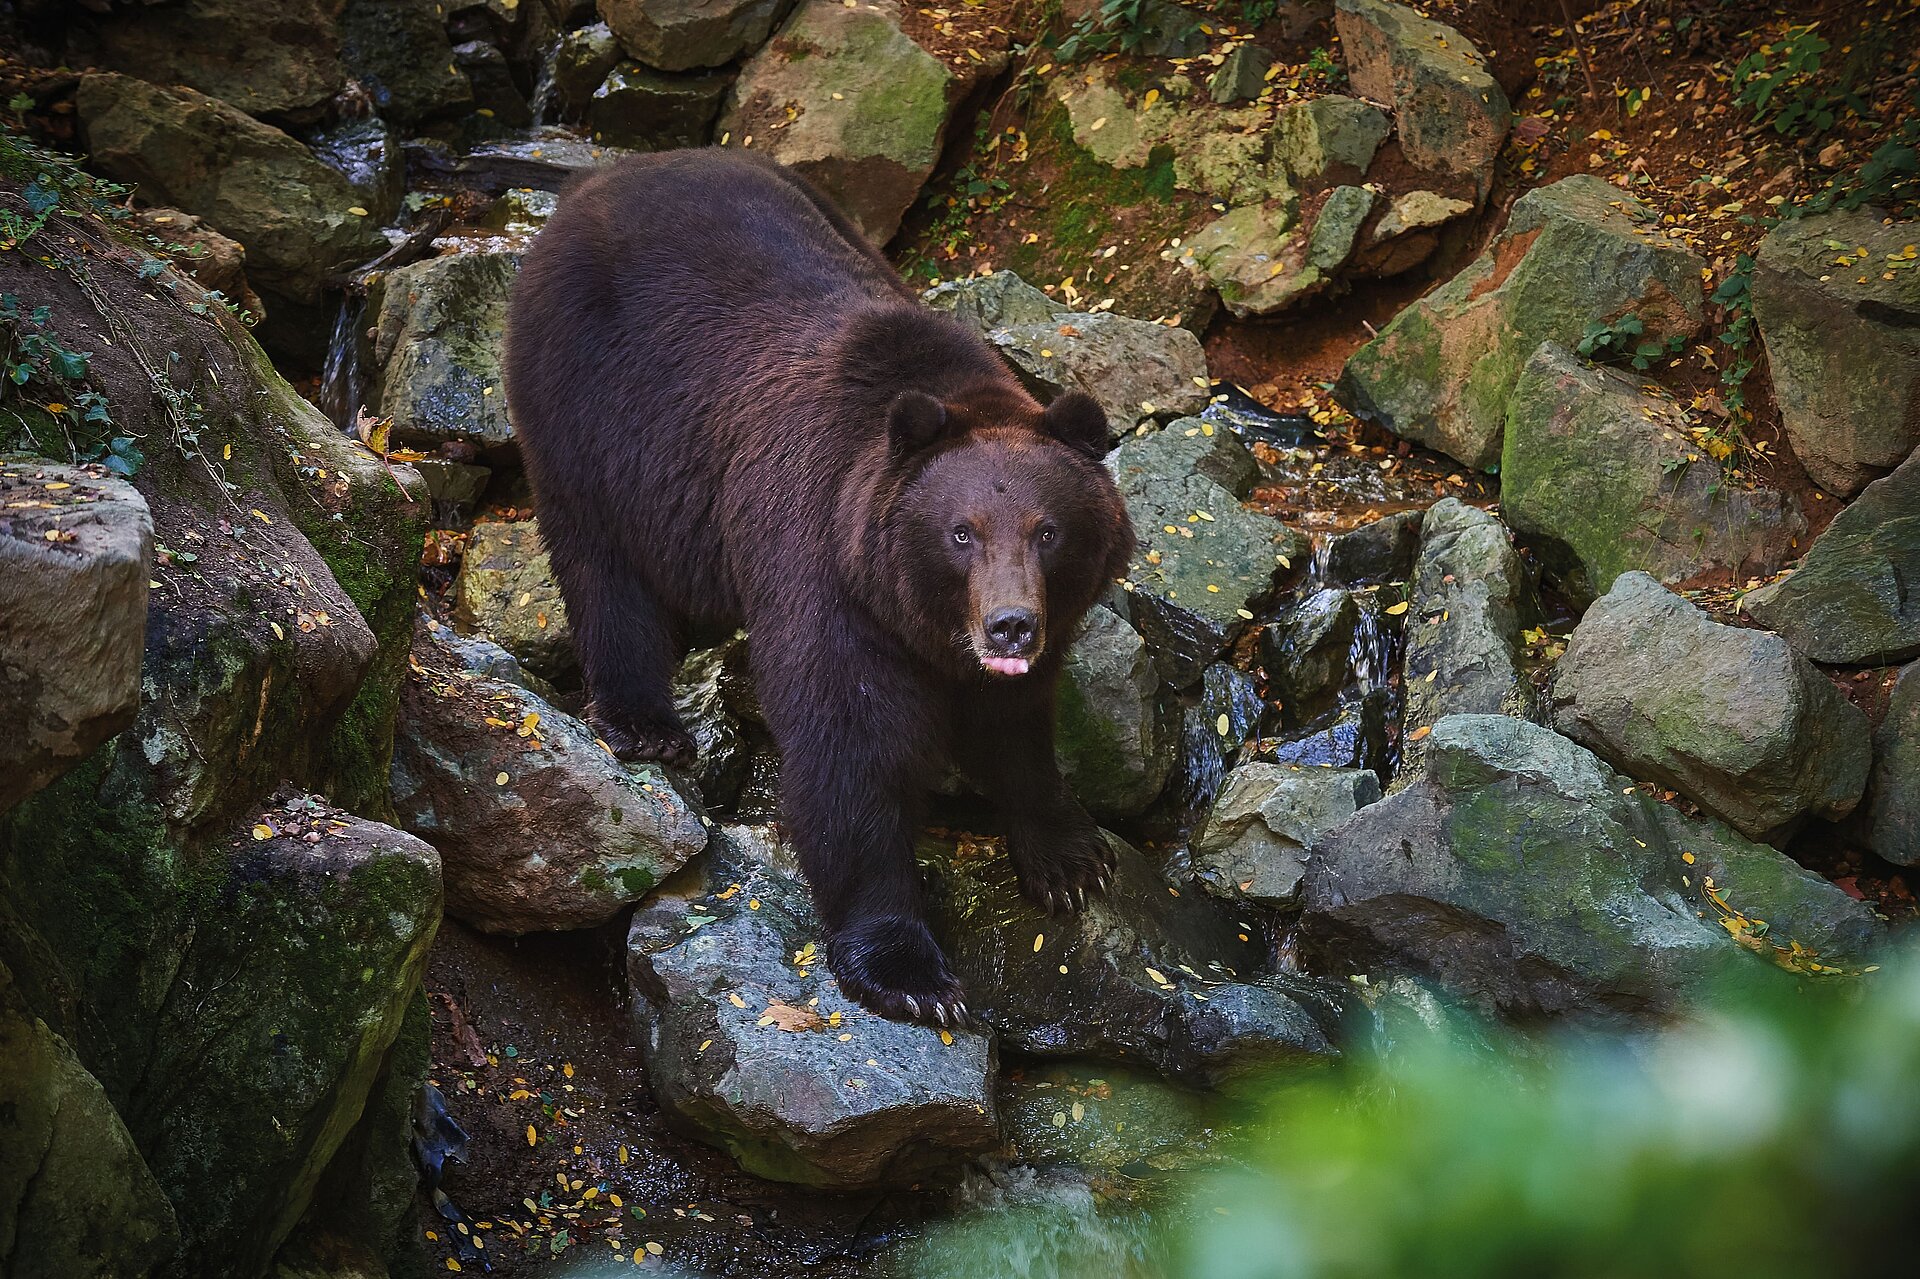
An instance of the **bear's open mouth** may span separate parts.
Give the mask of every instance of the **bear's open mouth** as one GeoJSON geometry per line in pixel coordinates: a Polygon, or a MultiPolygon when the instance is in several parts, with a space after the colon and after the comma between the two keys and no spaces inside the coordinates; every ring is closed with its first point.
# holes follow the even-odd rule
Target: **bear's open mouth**
{"type": "Polygon", "coordinates": [[[991,672],[1004,676],[1020,676],[1029,672],[1031,665],[1030,659],[1025,657],[981,655],[979,659],[984,667],[991,672]]]}

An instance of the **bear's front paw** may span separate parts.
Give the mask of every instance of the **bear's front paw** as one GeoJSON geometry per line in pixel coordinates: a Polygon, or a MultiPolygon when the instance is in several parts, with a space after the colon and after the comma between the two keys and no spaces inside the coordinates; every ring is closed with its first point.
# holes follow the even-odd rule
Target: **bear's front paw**
{"type": "Polygon", "coordinates": [[[859,921],[829,940],[829,965],[843,993],[882,1017],[945,1026],[963,1026],[971,1023],[963,991],[924,921],[908,916],[889,916],[859,921]]]}
{"type": "Polygon", "coordinates": [[[595,733],[621,760],[631,762],[651,762],[675,769],[690,769],[697,761],[697,746],[688,732],[679,724],[627,720],[604,713],[596,706],[590,705],[585,712],[585,718],[595,733]]]}
{"type": "Polygon", "coordinates": [[[1077,820],[1019,828],[1009,833],[1008,848],[1023,895],[1050,914],[1083,910],[1092,896],[1108,892],[1118,861],[1105,835],[1085,817],[1076,815],[1077,820]]]}

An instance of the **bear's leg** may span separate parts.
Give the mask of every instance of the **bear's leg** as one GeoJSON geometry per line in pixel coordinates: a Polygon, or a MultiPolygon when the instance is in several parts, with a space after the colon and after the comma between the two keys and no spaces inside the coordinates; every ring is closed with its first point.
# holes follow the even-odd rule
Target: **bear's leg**
{"type": "Polygon", "coordinates": [[[876,660],[870,647],[820,636],[763,640],[755,631],[752,652],[755,680],[782,758],[782,808],[827,938],[829,964],[844,994],[882,1016],[945,1025],[966,1024],[964,992],[929,929],[913,849],[934,726],[928,723],[924,698],[908,673],[876,660]]]}
{"type": "Polygon", "coordinates": [[[605,535],[570,536],[553,512],[541,511],[543,537],[566,603],[590,701],[584,716],[597,734],[622,760],[658,762],[678,769],[695,764],[698,749],[672,704],[671,680],[684,654],[683,625],[660,605],[650,588],[605,535]]]}
{"type": "Polygon", "coordinates": [[[1050,913],[1084,909],[1090,895],[1108,890],[1117,862],[1109,842],[1068,788],[1059,771],[1054,748],[1053,684],[1058,676],[1036,673],[1017,684],[993,684],[960,698],[956,720],[955,762],[998,809],[1006,828],[1008,850],[1024,895],[1050,913]]]}

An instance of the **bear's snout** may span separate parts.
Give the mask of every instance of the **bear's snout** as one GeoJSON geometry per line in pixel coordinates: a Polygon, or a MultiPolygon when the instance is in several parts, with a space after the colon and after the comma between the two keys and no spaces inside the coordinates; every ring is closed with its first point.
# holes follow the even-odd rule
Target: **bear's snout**
{"type": "Polygon", "coordinates": [[[985,619],[985,630],[996,655],[1013,656],[1024,656],[1034,647],[1037,636],[1037,618],[1031,609],[1015,607],[999,609],[985,619]]]}

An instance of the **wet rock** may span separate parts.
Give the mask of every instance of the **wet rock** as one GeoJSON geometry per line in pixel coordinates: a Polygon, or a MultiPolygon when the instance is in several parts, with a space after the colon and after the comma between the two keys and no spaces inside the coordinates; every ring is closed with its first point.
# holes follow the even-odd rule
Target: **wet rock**
{"type": "Polygon", "coordinates": [[[1321,589],[1292,604],[1260,634],[1260,662],[1267,673],[1269,695],[1306,720],[1325,707],[1351,677],[1350,655],[1360,614],[1354,598],[1345,590],[1331,587],[1321,589]]]}
{"type": "Polygon", "coordinates": [[[1274,56],[1267,50],[1250,42],[1233,46],[1208,82],[1209,95],[1214,102],[1223,105],[1255,100],[1265,91],[1267,73],[1274,64],[1274,56]]]}
{"type": "Polygon", "coordinates": [[[1768,354],[1769,374],[1794,453],[1816,484],[1840,497],[1849,497],[1898,465],[1920,445],[1920,336],[1920,271],[1912,270],[1909,248],[1920,235],[1920,226],[1912,222],[1886,224],[1879,211],[1866,209],[1783,220],[1768,233],[1756,254],[1751,285],[1753,311],[1768,354]]]}
{"type": "Polygon", "coordinates": [[[728,688],[739,676],[735,670],[745,665],[745,643],[737,640],[725,645],[688,654],[673,682],[673,703],[698,748],[699,767],[695,777],[701,798],[710,805],[729,806],[736,799],[750,771],[753,746],[728,688]]]}
{"type": "Polygon", "coordinates": [[[176,269],[190,276],[209,292],[219,292],[223,297],[252,312],[257,322],[265,319],[265,306],[245,277],[245,247],[186,211],[162,207],[133,211],[130,222],[137,230],[162,242],[160,250],[176,269]]]}
{"type": "Polygon", "coordinates": [[[10,727],[0,748],[0,811],[6,810],[91,754],[96,747],[133,723],[138,708],[153,548],[153,526],[147,503],[131,485],[99,470],[32,461],[0,461],[0,715],[10,727]]]}
{"type": "Polygon", "coordinates": [[[1328,540],[1324,572],[1330,580],[1349,587],[1375,583],[1404,580],[1410,577],[1418,550],[1423,514],[1420,510],[1407,510],[1374,520],[1328,540]]]}
{"type": "Polygon", "coordinates": [[[600,14],[626,51],[639,61],[668,72],[719,66],[761,46],[789,6],[790,0],[597,0],[600,14]]]}
{"type": "Polygon", "coordinates": [[[462,669],[488,678],[517,685],[551,701],[554,695],[551,685],[525,670],[514,656],[502,647],[484,638],[461,635],[429,617],[422,617],[421,624],[444,644],[462,669]]]}
{"type": "Polygon", "coordinates": [[[633,153],[617,147],[587,142],[561,130],[537,129],[528,137],[481,142],[456,159],[410,149],[409,160],[428,170],[447,170],[460,184],[495,195],[520,187],[557,192],[579,175],[613,163],[633,153]]]}
{"type": "Polygon", "coordinates": [[[298,796],[260,812],[230,840],[224,873],[210,888],[220,908],[200,922],[175,981],[194,996],[171,1004],[159,1024],[147,1088],[130,1109],[130,1124],[162,1186],[195,1210],[182,1214],[190,1274],[259,1274],[313,1197],[321,1175],[365,1106],[417,991],[440,919],[440,865],[433,848],[392,828],[353,817],[311,797],[298,796]],[[210,1043],[208,1026],[223,1028],[210,1043]]]}
{"type": "MultiPolygon", "coordinates": [[[[951,109],[962,92],[962,79],[900,30],[898,7],[890,0],[848,7],[830,0],[802,0],[771,42],[744,65],[718,127],[742,145],[750,135],[761,150],[813,180],[878,245],[890,240],[938,160],[951,109]],[[788,104],[805,104],[800,116],[789,119],[788,104]]],[[[617,33],[622,27],[608,14],[617,33]]]]}
{"type": "Polygon", "coordinates": [[[1203,350],[1192,331],[1105,312],[1077,312],[1058,304],[1008,271],[938,285],[925,295],[929,305],[978,326],[1029,387],[1046,400],[1070,390],[1083,390],[1101,403],[1116,434],[1128,430],[1145,417],[1196,412],[1206,405],[1210,387],[1203,350]]]}
{"type": "Polygon", "coordinates": [[[579,119],[586,115],[594,95],[622,60],[623,51],[611,30],[603,21],[562,34],[552,57],[550,88],[554,114],[563,119],[579,119]]]}
{"type": "Polygon", "coordinates": [[[1428,260],[1440,245],[1439,229],[1473,209],[1472,203],[1420,189],[1394,196],[1388,208],[1366,236],[1352,264],[1351,274],[1383,278],[1400,274],[1428,260]]]}
{"type": "Polygon", "coordinates": [[[798,877],[791,849],[777,842],[768,828],[722,827],[707,856],[661,890],[635,913],[628,938],[628,965],[647,1076],[660,1106],[700,1139],[721,1148],[754,1176],[823,1187],[848,1188],[908,1182],[946,1171],[966,1155],[997,1142],[996,1054],[992,1035],[969,1030],[946,1031],[879,1018],[843,997],[819,954],[824,938],[798,877]]]}
{"type": "Polygon", "coordinates": [[[369,312],[376,316],[374,350],[378,400],[382,415],[392,419],[397,440],[434,447],[447,440],[463,440],[498,455],[513,440],[500,368],[508,291],[520,264],[518,251],[475,251],[425,259],[388,272],[369,293],[369,312]]]}
{"type": "Polygon", "coordinates": [[[1124,1057],[1185,1081],[1205,1084],[1259,1065],[1326,1057],[1336,1052],[1330,1033],[1341,1013],[1339,988],[1309,978],[1254,978],[1262,959],[1253,934],[1204,894],[1171,889],[1138,852],[1114,839],[1119,861],[1113,890],[1074,917],[1048,917],[1019,895],[1011,863],[997,851],[965,840],[957,846],[925,842],[922,854],[935,877],[936,926],[976,1016],[997,1030],[1003,1047],[1034,1056],[1124,1057]]]}
{"type": "Polygon", "coordinates": [[[1865,843],[1882,858],[1899,865],[1920,865],[1920,662],[1906,667],[1899,675],[1884,718],[1873,737],[1874,765],[1860,814],[1865,843]]]}
{"type": "MultiPolygon", "coordinates": [[[[1192,469],[1193,439],[1184,432],[1197,421],[1183,418],[1145,436],[1127,439],[1108,459],[1142,545],[1129,562],[1127,577],[1137,626],[1140,609],[1167,605],[1197,616],[1217,639],[1215,653],[1229,630],[1252,618],[1252,604],[1269,592],[1280,566],[1305,556],[1306,539],[1277,520],[1248,510],[1228,491],[1206,475],[1192,469]]],[[[1214,449],[1244,448],[1222,431],[1212,435],[1214,449]]],[[[1150,644],[1156,635],[1142,626],[1150,644]]],[[[1169,629],[1192,629],[1171,622],[1169,629]]]]}
{"type": "Polygon", "coordinates": [[[428,120],[464,113],[473,107],[473,91],[467,77],[455,66],[442,3],[437,0],[347,0],[341,15],[341,55],[349,72],[368,91],[380,115],[400,126],[412,126],[428,120]]]}
{"type": "Polygon", "coordinates": [[[1339,700],[1333,710],[1306,724],[1257,741],[1255,753],[1258,760],[1281,764],[1347,769],[1368,769],[1385,778],[1389,772],[1388,719],[1391,703],[1385,689],[1372,689],[1358,696],[1339,700]]]}
{"type": "Polygon", "coordinates": [[[1887,476],[1868,485],[1811,544],[1799,568],[1792,576],[1745,595],[1742,606],[1754,619],[1785,637],[1797,650],[1816,661],[1843,664],[1900,663],[1920,656],[1920,593],[1912,585],[1920,580],[1920,454],[1919,450],[1887,476]]]}
{"type": "Polygon", "coordinates": [[[1103,819],[1136,815],[1158,798],[1173,768],[1177,739],[1176,723],[1162,696],[1159,678],[1142,638],[1129,624],[1104,606],[1091,610],[1081,633],[1068,652],[1058,690],[1056,739],[1060,768],[1074,792],[1090,812],[1103,819]]]}
{"type": "Polygon", "coordinates": [[[618,146],[649,150],[699,146],[710,140],[714,123],[729,86],[729,78],[721,73],[675,74],[655,71],[634,62],[617,65],[593,94],[587,118],[595,137],[618,146]]]}
{"type": "Polygon", "coordinates": [[[1489,513],[1447,497],[1427,510],[1405,618],[1406,636],[1402,722],[1403,778],[1417,777],[1425,743],[1414,736],[1423,729],[1431,730],[1443,716],[1461,713],[1530,716],[1535,712],[1533,689],[1520,667],[1521,630],[1533,607],[1533,593],[1526,569],[1499,520],[1489,513]]]}
{"type": "Polygon", "coordinates": [[[1838,820],[1854,810],[1866,781],[1870,762],[1869,723],[1826,677],[1775,634],[1721,625],[1644,573],[1622,573],[1608,594],[1587,610],[1556,667],[1553,688],[1554,726],[1629,775],[1678,790],[1749,837],[1775,841],[1791,833],[1808,815],[1838,820]]]}
{"type": "Polygon", "coordinates": [[[1219,660],[1205,667],[1195,698],[1184,707],[1181,719],[1181,755],[1174,786],[1169,790],[1172,812],[1199,815],[1215,800],[1229,767],[1247,741],[1253,738],[1267,709],[1254,676],[1219,660]]]}
{"type": "Polygon", "coordinates": [[[493,473],[489,467],[437,458],[424,458],[413,464],[425,482],[427,492],[434,502],[438,523],[452,523],[470,520],[493,473]]]}
{"type": "Polygon", "coordinates": [[[139,185],[143,198],[189,211],[246,247],[251,280],[261,291],[313,305],[327,284],[384,251],[388,245],[371,218],[349,212],[359,199],[347,180],[288,135],[192,89],[167,90],[118,74],[83,75],[75,102],[93,165],[110,176],[139,185]]]}
{"type": "Polygon", "coordinates": [[[1299,182],[1316,183],[1330,176],[1358,181],[1367,171],[1378,148],[1391,129],[1386,114],[1372,104],[1341,95],[1327,95],[1284,107],[1274,119],[1272,148],[1275,159],[1299,182]]]}
{"type": "Polygon", "coordinates": [[[1363,98],[1392,103],[1401,151],[1414,166],[1450,176],[1484,199],[1492,183],[1494,163],[1510,122],[1510,103],[1476,47],[1457,31],[1389,0],[1338,0],[1335,19],[1353,89],[1363,98]]]}
{"type": "Polygon", "coordinates": [[[1772,573],[1791,555],[1805,528],[1796,497],[1779,491],[1735,486],[1687,432],[1690,425],[1683,407],[1637,376],[1587,365],[1562,346],[1546,342],[1526,363],[1509,400],[1502,468],[1502,511],[1517,533],[1538,549],[1544,566],[1577,602],[1603,595],[1623,571],[1642,570],[1670,584],[1721,568],[1739,576],[1772,573]]]}
{"type": "Polygon", "coordinates": [[[100,1083],[89,1074],[67,1041],[26,1006],[5,963],[0,963],[0,1084],[0,1244],[0,1263],[9,1273],[53,1279],[101,1279],[148,1274],[176,1253],[179,1243],[173,1211],[100,1083]]]}
{"type": "Polygon", "coordinates": [[[534,520],[481,522],[471,530],[461,572],[455,583],[456,613],[464,628],[500,644],[535,673],[549,680],[564,680],[578,670],[565,603],[534,520]]]}
{"type": "Polygon", "coordinates": [[[1346,363],[1336,393],[1356,413],[1481,470],[1499,461],[1508,397],[1523,365],[1544,340],[1570,347],[1581,339],[1589,321],[1612,322],[1632,313],[1644,322],[1646,341],[1694,333],[1703,319],[1702,259],[1658,230],[1657,213],[1596,176],[1577,175],[1529,192],[1516,203],[1505,230],[1479,259],[1399,314],[1346,363]]]}
{"type": "Polygon", "coordinates": [[[1308,857],[1321,838],[1366,805],[1381,799],[1380,781],[1372,771],[1252,762],[1233,768],[1192,848],[1191,865],[1196,876],[1213,894],[1229,900],[1247,899],[1268,907],[1288,907],[1296,902],[1308,857]]]}
{"type": "Polygon", "coordinates": [[[625,765],[597,743],[590,729],[528,690],[465,671],[451,654],[423,635],[403,696],[391,778],[393,803],[402,827],[434,843],[444,858],[448,912],[486,931],[512,934],[598,925],[647,893],[703,848],[708,837],[700,816],[658,767],[625,765]]]}
{"type": "Polygon", "coordinates": [[[167,85],[184,85],[257,117],[312,121],[345,83],[339,26],[340,0],[291,0],[267,6],[248,0],[180,0],[172,5],[116,7],[88,23],[93,50],[83,62],[167,85]]]}
{"type": "Polygon", "coordinates": [[[528,188],[510,189],[497,197],[487,211],[485,225],[511,235],[532,235],[541,228],[558,208],[558,197],[556,193],[528,188]]]}
{"type": "Polygon", "coordinates": [[[494,44],[483,40],[470,40],[453,46],[453,63],[470,82],[475,109],[496,124],[511,129],[524,128],[533,123],[530,106],[516,84],[505,53],[494,44]]]}
{"type": "Polygon", "coordinates": [[[1033,1167],[1074,1166],[1091,1173],[1122,1173],[1143,1176],[1212,1166],[1226,1156],[1221,1149],[1227,1138],[1211,1095],[1172,1084],[1153,1074],[1110,1064],[1035,1062],[1003,1076],[997,1090],[998,1106],[1010,1156],[1033,1167]]]}
{"type": "Polygon", "coordinates": [[[1112,601],[1146,642],[1147,651],[1163,682],[1171,689],[1190,689],[1202,680],[1203,674],[1219,652],[1224,639],[1220,631],[1205,618],[1150,595],[1124,593],[1112,601]]]}
{"type": "Polygon", "coordinates": [[[313,154],[348,179],[359,198],[360,206],[368,209],[371,217],[381,224],[392,220],[399,210],[404,191],[404,168],[398,144],[384,120],[372,115],[344,120],[307,134],[304,140],[313,154]]]}
{"type": "Polygon", "coordinates": [[[1838,968],[1870,959],[1885,934],[1872,909],[1768,847],[1750,842],[1716,821],[1690,821],[1609,769],[1589,751],[1540,726],[1504,716],[1456,714],[1435,726],[1419,781],[1360,812],[1317,845],[1305,878],[1303,919],[1311,941],[1358,963],[1412,969],[1477,1002],[1514,1016],[1571,1015],[1596,1021],[1659,1013],[1735,973],[1759,980],[1777,972],[1763,957],[1806,966],[1793,944],[1815,951],[1818,963],[1838,968]]]}

